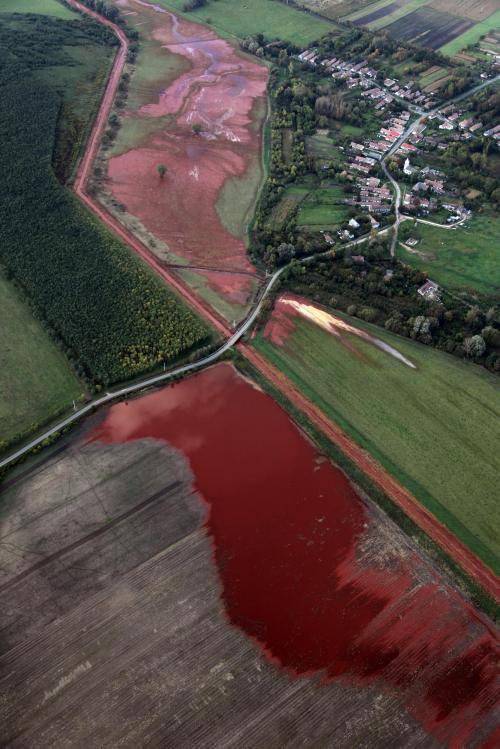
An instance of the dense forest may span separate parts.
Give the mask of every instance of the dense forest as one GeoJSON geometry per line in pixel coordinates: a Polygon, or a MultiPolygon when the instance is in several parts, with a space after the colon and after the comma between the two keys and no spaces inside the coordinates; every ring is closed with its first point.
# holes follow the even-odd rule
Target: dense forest
{"type": "Polygon", "coordinates": [[[162,361],[172,361],[208,339],[208,330],[140,261],[95,220],[67,189],[61,186],[54,173],[52,163],[55,146],[55,133],[65,94],[57,75],[57,67],[70,63],[67,50],[77,46],[87,49],[97,42],[110,43],[109,31],[87,20],[69,22],[40,16],[0,16],[0,157],[3,179],[0,206],[1,233],[0,260],[6,274],[27,296],[36,315],[63,349],[79,375],[96,388],[136,375],[153,367],[162,361]],[[51,78],[39,75],[50,65],[51,78]]]}

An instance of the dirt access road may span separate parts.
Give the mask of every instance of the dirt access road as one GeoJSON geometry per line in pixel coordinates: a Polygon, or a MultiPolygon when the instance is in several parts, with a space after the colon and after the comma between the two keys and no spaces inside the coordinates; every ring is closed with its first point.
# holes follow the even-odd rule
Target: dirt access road
{"type": "MultiPolygon", "coordinates": [[[[240,344],[238,350],[276,387],[352,460],[415,522],[461,566],[467,574],[491,595],[495,600],[500,601],[500,582],[493,572],[475,555],[458,541],[453,534],[432,515],[405,489],[363,450],[354,443],[311,402],[294,388],[288,379],[248,346],[240,344]]],[[[86,192],[86,187],[92,166],[109,116],[128,51],[128,41],[122,29],[75,0],[67,0],[73,7],[90,15],[113,30],[120,42],[120,49],[116,57],[96,120],[77,174],[74,189],[79,198],[111,229],[138,254],[156,272],[168,283],[200,314],[212,324],[217,331],[227,338],[231,333],[224,322],[186,286],[164,268],[146,247],[133,235],[129,232],[86,192]]]]}

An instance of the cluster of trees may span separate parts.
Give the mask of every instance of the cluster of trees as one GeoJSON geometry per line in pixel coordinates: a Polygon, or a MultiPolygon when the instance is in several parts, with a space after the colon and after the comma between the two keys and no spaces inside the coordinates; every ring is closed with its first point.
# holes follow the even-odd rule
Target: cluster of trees
{"type": "Polygon", "coordinates": [[[475,72],[473,68],[462,67],[454,72],[451,77],[446,82],[441,85],[437,91],[438,96],[445,100],[451,99],[468,90],[477,84],[477,72],[475,72]]]}
{"type": "Polygon", "coordinates": [[[127,25],[126,20],[116,5],[109,4],[103,0],[80,0],[84,5],[93,10],[124,29],[129,39],[134,40],[138,40],[138,32],[127,25]]]}
{"type": "Polygon", "coordinates": [[[0,112],[0,158],[3,181],[0,197],[0,219],[2,227],[0,262],[7,277],[20,287],[32,304],[33,311],[64,351],[78,374],[96,388],[136,375],[153,367],[162,361],[172,361],[209,339],[208,331],[198,318],[188,311],[144,265],[89,214],[73,196],[58,183],[51,166],[55,130],[63,94],[59,86],[46,83],[32,72],[32,49],[43,50],[46,44],[51,53],[37,55],[37,67],[50,66],[54,71],[54,62],[64,62],[64,49],[57,50],[56,37],[64,44],[86,44],[81,25],[50,19],[42,28],[34,21],[30,33],[11,42],[15,47],[0,43],[0,95],[3,105],[0,112]]]}
{"type": "Polygon", "coordinates": [[[500,119],[500,91],[494,88],[492,89],[485,89],[474,96],[471,101],[471,105],[474,111],[482,122],[487,126],[493,126],[499,123],[500,119]]]}
{"type": "Polygon", "coordinates": [[[188,12],[204,7],[207,5],[208,0],[187,0],[183,6],[183,11],[188,12]]]}
{"type": "Polygon", "coordinates": [[[492,371],[500,373],[500,313],[494,308],[467,307],[459,301],[451,300],[444,303],[429,303],[417,294],[417,290],[427,278],[424,274],[395,260],[388,260],[385,246],[376,241],[354,251],[363,253],[364,259],[361,264],[352,260],[353,249],[339,247],[334,258],[314,258],[305,265],[294,261],[281,277],[282,284],[292,291],[309,296],[319,302],[345,311],[364,320],[382,325],[388,330],[482,364],[492,371]],[[389,280],[387,269],[393,270],[389,280]]]}

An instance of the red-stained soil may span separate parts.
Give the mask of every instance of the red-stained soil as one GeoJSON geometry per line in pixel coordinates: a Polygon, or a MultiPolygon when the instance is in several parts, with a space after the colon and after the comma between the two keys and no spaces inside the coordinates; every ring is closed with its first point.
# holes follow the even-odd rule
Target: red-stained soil
{"type": "Polygon", "coordinates": [[[230,302],[236,304],[245,305],[255,287],[254,281],[251,275],[239,276],[233,273],[206,270],[195,271],[200,275],[207,279],[208,284],[211,288],[230,302]]]}
{"type": "Polygon", "coordinates": [[[270,340],[273,344],[281,346],[284,345],[289,336],[295,329],[295,324],[294,320],[299,314],[297,310],[292,307],[285,307],[282,296],[276,302],[273,311],[266,324],[263,333],[264,337],[270,340]]]}
{"type": "Polygon", "coordinates": [[[378,513],[374,513],[357,493],[342,472],[321,457],[274,401],[240,377],[230,365],[219,365],[177,385],[128,403],[114,406],[90,438],[108,443],[151,438],[167,441],[186,454],[194,472],[197,488],[209,507],[207,526],[213,542],[215,561],[222,581],[224,603],[230,621],[249,635],[272,660],[296,676],[321,675],[323,679],[343,679],[358,686],[374,683],[394,693],[434,736],[449,747],[480,746],[494,740],[498,645],[495,631],[447,585],[438,572],[378,513]]]}
{"type": "MultiPolygon", "coordinates": [[[[125,6],[145,14],[154,25],[153,37],[169,51],[182,56],[188,61],[191,68],[172,82],[149,103],[126,116],[147,120],[172,115],[173,121],[167,127],[159,120],[158,130],[146,139],[142,146],[110,159],[108,167],[108,186],[116,199],[125,206],[128,212],[138,217],[147,229],[167,244],[172,253],[187,260],[191,266],[208,265],[228,271],[255,271],[247,256],[244,240],[232,235],[223,225],[215,207],[221,191],[228,180],[245,175],[250,159],[261,152],[261,135],[252,125],[253,108],[265,95],[268,73],[266,68],[239,54],[231,44],[216,37],[210,29],[178,18],[162,9],[136,0],[129,0],[125,6]],[[166,164],[167,173],[164,179],[159,179],[156,168],[159,163],[166,164]],[[203,129],[200,135],[194,135],[192,128],[195,123],[203,129]]],[[[230,294],[247,302],[248,283],[240,275],[232,278],[230,294]]],[[[208,282],[217,293],[226,294],[213,278],[208,282]]]]}
{"type": "Polygon", "coordinates": [[[370,343],[411,368],[416,368],[415,364],[401,354],[398,350],[379,338],[337,316],[325,309],[313,303],[309,299],[291,294],[282,294],[278,300],[264,330],[264,336],[277,345],[283,345],[290,334],[295,328],[295,318],[299,316],[312,322],[334,336],[347,348],[360,359],[366,358],[356,344],[356,339],[361,339],[370,343]]]}

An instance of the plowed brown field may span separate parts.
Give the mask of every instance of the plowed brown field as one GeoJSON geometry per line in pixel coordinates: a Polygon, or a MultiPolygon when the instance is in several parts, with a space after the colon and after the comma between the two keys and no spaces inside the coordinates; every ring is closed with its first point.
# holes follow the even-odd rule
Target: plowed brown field
{"type": "Polygon", "coordinates": [[[454,15],[473,20],[478,21],[484,20],[494,13],[499,7],[498,0],[433,0],[429,6],[437,10],[444,11],[454,15]]]}

